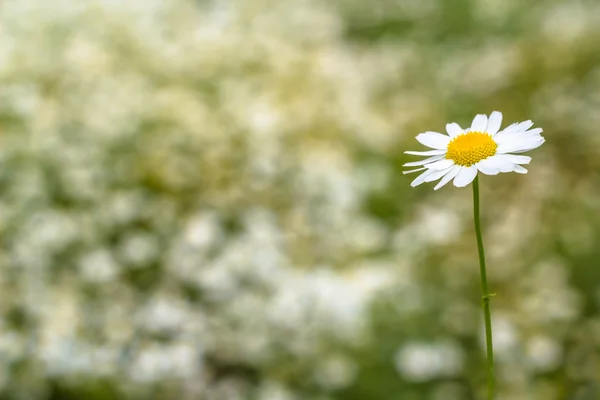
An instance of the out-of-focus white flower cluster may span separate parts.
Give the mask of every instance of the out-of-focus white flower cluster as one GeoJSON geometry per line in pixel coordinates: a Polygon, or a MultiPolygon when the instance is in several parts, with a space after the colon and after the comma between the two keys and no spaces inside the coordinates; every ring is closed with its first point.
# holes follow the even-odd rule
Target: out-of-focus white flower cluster
{"type": "MultiPolygon", "coordinates": [[[[499,38],[438,43],[447,11],[442,1],[400,1],[236,0],[231,1],[3,0],[0,6],[0,232],[4,245],[0,257],[0,390],[42,398],[57,384],[78,388],[84,382],[106,382],[128,398],[147,398],[159,388],[166,398],[290,400],[323,399],[352,386],[361,373],[357,354],[377,355],[385,347],[384,364],[396,370],[399,383],[440,382],[426,398],[463,399],[470,388],[454,381],[477,379],[467,369],[482,353],[462,344],[482,338],[474,248],[468,194],[452,192],[411,203],[396,183],[397,149],[424,124],[442,126],[447,108],[460,114],[460,99],[484,103],[486,96],[514,85],[529,65],[529,43],[499,38]],[[354,34],[369,36],[371,23],[388,19],[404,28],[405,38],[364,43],[347,39],[354,34]],[[380,298],[396,333],[392,352],[385,332],[369,329],[380,298]],[[382,220],[370,207],[374,196],[390,207],[407,206],[407,213],[389,212],[399,220],[382,220]]],[[[581,298],[569,285],[561,257],[539,260],[528,243],[540,240],[537,223],[544,215],[544,200],[566,190],[567,178],[555,174],[559,160],[546,158],[529,175],[533,184],[513,187],[485,210],[496,224],[486,231],[492,281],[505,291],[493,299],[499,375],[511,399],[531,398],[531,379],[565,364],[571,377],[588,377],[595,363],[577,364],[587,346],[576,347],[574,357],[564,354],[563,342],[583,309],[581,298]]],[[[584,142],[596,114],[588,111],[599,101],[590,89],[586,104],[573,100],[585,84],[600,88],[597,70],[582,82],[560,81],[534,90],[533,109],[558,126],[577,126],[584,142]]],[[[595,28],[594,13],[581,13],[583,1],[571,6],[557,5],[527,13],[535,22],[578,18],[586,24],[532,24],[545,48],[565,53],[553,60],[559,69],[577,61],[567,45],[595,28]]],[[[554,219],[567,246],[583,253],[594,247],[592,222],[580,215],[567,215],[577,226],[554,219]]],[[[521,13],[518,1],[485,0],[475,6],[472,19],[493,28],[521,13]]],[[[600,324],[592,318],[578,326],[577,334],[597,338],[600,324]]],[[[580,198],[598,198],[597,186],[582,183],[576,189],[580,198]]],[[[598,212],[596,202],[585,206],[598,212]]]]}
{"type": "MultiPolygon", "coordinates": [[[[343,388],[351,382],[357,368],[341,349],[364,344],[367,307],[374,293],[391,283],[392,273],[387,263],[364,256],[382,250],[388,231],[361,211],[364,193],[370,189],[353,160],[354,144],[379,151],[397,139],[394,123],[375,110],[374,99],[382,79],[374,56],[350,49],[340,39],[342,22],[337,14],[317,2],[282,1],[272,6],[258,2],[217,2],[202,6],[188,1],[55,1],[3,1],[0,41],[1,128],[0,167],[3,250],[1,344],[6,387],[18,386],[13,366],[26,361],[39,375],[59,379],[110,379],[130,393],[143,393],[159,384],[181,388],[178,396],[228,399],[243,398],[256,386],[264,399],[286,398],[286,383],[300,378],[326,390],[343,388]],[[266,370],[279,377],[261,383],[266,370]]],[[[27,382],[27,387],[42,391],[44,387],[27,382]]]]}

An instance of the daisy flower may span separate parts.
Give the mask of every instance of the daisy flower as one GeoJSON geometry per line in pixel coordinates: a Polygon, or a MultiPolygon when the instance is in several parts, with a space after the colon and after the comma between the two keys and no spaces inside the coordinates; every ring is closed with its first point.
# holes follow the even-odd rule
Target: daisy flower
{"type": "Polygon", "coordinates": [[[455,122],[446,125],[447,135],[435,132],[425,132],[416,136],[417,141],[434,150],[422,151],[408,151],[404,153],[429,157],[422,160],[404,164],[404,167],[419,166],[419,168],[403,172],[408,173],[423,171],[410,185],[414,187],[426,182],[432,182],[441,179],[434,189],[436,190],[447,184],[452,178],[455,186],[460,187],[466,186],[473,181],[479,172],[488,175],[496,175],[501,172],[515,172],[524,174],[528,171],[520,165],[527,164],[531,161],[531,157],[514,154],[532,150],[542,145],[546,140],[539,134],[544,130],[540,128],[530,129],[533,125],[532,120],[513,124],[500,131],[502,116],[501,112],[495,111],[488,117],[483,114],[477,115],[473,120],[470,128],[463,129],[455,122]]]}

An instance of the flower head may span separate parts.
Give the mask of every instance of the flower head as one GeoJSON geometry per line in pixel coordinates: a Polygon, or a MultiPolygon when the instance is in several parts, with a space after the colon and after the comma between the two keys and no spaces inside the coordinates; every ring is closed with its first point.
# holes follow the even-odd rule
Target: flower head
{"type": "Polygon", "coordinates": [[[530,129],[534,123],[530,120],[519,123],[514,123],[503,130],[499,131],[502,120],[502,113],[495,111],[488,117],[483,114],[476,115],[470,128],[463,129],[456,123],[450,123],[446,125],[447,135],[435,132],[427,132],[417,135],[416,139],[422,144],[434,150],[426,151],[405,151],[406,154],[425,156],[430,156],[420,161],[405,163],[404,167],[419,166],[419,168],[403,172],[408,173],[423,171],[410,185],[414,187],[425,182],[432,182],[441,179],[434,189],[439,189],[453,179],[454,185],[458,187],[464,187],[473,181],[479,171],[487,175],[496,175],[501,172],[515,172],[524,174],[528,171],[520,165],[530,163],[531,157],[514,154],[536,149],[546,141],[540,134],[544,130],[540,128],[530,129]]]}

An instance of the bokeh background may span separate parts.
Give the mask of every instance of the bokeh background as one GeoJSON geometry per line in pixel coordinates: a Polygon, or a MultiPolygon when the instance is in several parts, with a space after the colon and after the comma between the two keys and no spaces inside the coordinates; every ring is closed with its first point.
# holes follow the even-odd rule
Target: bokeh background
{"type": "Polygon", "coordinates": [[[435,193],[431,184],[410,189],[411,176],[402,176],[403,151],[420,149],[413,136],[425,130],[441,130],[449,120],[467,126],[476,113],[504,112],[505,124],[530,119],[545,129],[546,144],[533,152],[528,175],[506,174],[482,179],[483,223],[493,297],[493,317],[500,400],[598,400],[600,395],[600,5],[596,0],[201,0],[1,0],[0,13],[0,399],[79,400],[132,399],[281,400],[457,400],[482,398],[485,377],[478,266],[473,232],[471,190],[448,186],[435,193]]]}

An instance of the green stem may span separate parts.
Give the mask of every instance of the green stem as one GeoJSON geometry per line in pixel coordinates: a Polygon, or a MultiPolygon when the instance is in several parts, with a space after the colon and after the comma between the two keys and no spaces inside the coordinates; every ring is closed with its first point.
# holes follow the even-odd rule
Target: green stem
{"type": "Polygon", "coordinates": [[[480,223],[479,187],[478,177],[476,177],[473,182],[474,221],[479,257],[482,293],[484,318],[486,339],[487,357],[488,380],[487,387],[487,396],[488,400],[494,400],[494,386],[495,382],[494,375],[494,360],[492,338],[490,298],[491,296],[488,288],[484,249],[480,223]]]}

